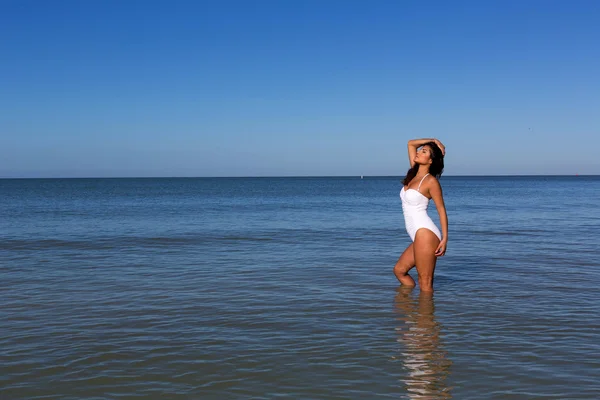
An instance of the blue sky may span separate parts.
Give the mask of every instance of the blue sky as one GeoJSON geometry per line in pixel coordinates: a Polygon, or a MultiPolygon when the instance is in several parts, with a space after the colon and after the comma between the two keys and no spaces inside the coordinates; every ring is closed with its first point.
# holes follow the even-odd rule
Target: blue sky
{"type": "Polygon", "coordinates": [[[288,0],[200,1],[100,0],[54,1],[0,0],[0,177],[387,175],[403,175],[407,170],[406,141],[411,138],[437,137],[447,145],[446,170],[447,175],[516,174],[600,174],[600,1],[416,1],[288,0]]]}

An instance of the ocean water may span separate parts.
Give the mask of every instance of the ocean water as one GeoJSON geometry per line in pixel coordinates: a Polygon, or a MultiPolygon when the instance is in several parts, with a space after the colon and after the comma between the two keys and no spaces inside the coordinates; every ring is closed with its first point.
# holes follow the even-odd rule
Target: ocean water
{"type": "MultiPolygon", "coordinates": [[[[399,177],[295,178],[50,179],[0,180],[0,399],[108,399],[141,398],[180,399],[372,399],[600,399],[600,177],[442,177],[450,230],[447,254],[438,260],[434,296],[400,287],[391,270],[410,240],[402,224],[399,177]]],[[[436,223],[439,219],[432,201],[429,212],[436,223]]]]}

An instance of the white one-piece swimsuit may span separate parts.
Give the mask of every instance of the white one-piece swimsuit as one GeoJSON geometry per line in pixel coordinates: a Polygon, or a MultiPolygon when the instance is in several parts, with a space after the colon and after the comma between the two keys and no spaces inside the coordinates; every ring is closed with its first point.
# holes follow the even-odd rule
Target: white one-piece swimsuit
{"type": "Polygon", "coordinates": [[[424,178],[430,174],[426,174],[421,180],[417,189],[411,189],[405,190],[403,186],[400,192],[400,197],[402,202],[402,206],[405,222],[406,230],[414,243],[416,232],[422,228],[426,228],[430,230],[441,240],[441,234],[439,230],[427,213],[429,203],[429,199],[419,191],[424,178]]]}

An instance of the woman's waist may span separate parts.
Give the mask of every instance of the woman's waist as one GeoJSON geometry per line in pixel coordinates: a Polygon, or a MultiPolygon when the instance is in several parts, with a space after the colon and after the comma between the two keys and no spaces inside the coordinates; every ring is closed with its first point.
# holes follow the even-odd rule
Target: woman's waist
{"type": "Polygon", "coordinates": [[[408,220],[431,219],[427,212],[425,211],[412,211],[408,212],[406,211],[402,214],[404,214],[404,219],[408,220]]]}
{"type": "Polygon", "coordinates": [[[406,214],[415,215],[420,215],[422,214],[427,215],[428,207],[426,206],[416,206],[404,205],[403,207],[403,211],[406,216],[406,214]]]}

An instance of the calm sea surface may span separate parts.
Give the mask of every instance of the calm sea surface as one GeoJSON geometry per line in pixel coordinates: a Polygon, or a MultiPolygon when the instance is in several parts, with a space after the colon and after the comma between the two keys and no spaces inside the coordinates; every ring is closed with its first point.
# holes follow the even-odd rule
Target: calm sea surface
{"type": "MultiPolygon", "coordinates": [[[[349,178],[82,179],[0,180],[0,399],[154,398],[159,399],[451,399],[599,399],[600,387],[600,177],[442,177],[450,228],[447,254],[438,260],[434,297],[402,289],[391,271],[400,253],[410,244],[401,213],[399,178],[349,178]]],[[[439,219],[432,201],[429,212],[436,223],[439,219]]]]}

